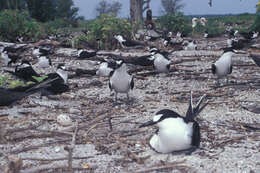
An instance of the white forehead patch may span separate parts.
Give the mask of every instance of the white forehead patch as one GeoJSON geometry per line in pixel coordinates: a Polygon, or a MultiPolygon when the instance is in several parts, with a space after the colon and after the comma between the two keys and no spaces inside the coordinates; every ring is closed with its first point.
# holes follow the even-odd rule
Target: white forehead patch
{"type": "Polygon", "coordinates": [[[155,115],[153,118],[153,122],[158,122],[163,115],[164,114],[157,114],[159,115],[155,115]]]}

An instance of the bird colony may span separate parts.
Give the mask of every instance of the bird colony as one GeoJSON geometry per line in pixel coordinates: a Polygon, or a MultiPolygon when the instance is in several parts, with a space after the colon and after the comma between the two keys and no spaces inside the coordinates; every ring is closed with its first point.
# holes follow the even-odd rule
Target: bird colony
{"type": "MultiPolygon", "coordinates": [[[[208,33],[196,38],[184,36],[180,33],[170,32],[166,34],[157,33],[156,37],[146,36],[143,41],[126,38],[122,34],[115,35],[114,39],[118,41],[117,49],[112,51],[100,50],[94,50],[89,48],[79,49],[64,47],[54,38],[48,39],[35,43],[10,43],[0,42],[1,60],[1,76],[8,76],[9,81],[21,80],[27,84],[10,88],[4,85],[0,89],[0,169],[4,170],[10,162],[15,162],[22,172],[37,172],[47,170],[60,170],[70,167],[77,172],[93,171],[98,172],[237,172],[260,172],[260,119],[259,112],[260,64],[259,41],[257,32],[242,33],[229,28],[224,35],[216,37],[208,33]],[[11,155],[15,155],[17,162],[12,161],[11,155]]],[[[200,22],[203,27],[208,23],[205,18],[192,18],[192,28],[200,22]]]]}

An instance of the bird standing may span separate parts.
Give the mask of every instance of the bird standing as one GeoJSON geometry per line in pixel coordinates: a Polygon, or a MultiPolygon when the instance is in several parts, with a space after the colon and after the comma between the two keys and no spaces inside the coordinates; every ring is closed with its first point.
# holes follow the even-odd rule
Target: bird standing
{"type": "Polygon", "coordinates": [[[114,90],[115,92],[115,99],[117,102],[117,93],[125,93],[127,94],[127,98],[129,101],[129,95],[128,93],[131,88],[131,91],[134,87],[134,81],[132,76],[128,74],[127,69],[127,67],[125,63],[121,60],[116,62],[117,64],[117,66],[115,70],[111,76],[109,82],[109,86],[110,90],[114,90]]]}
{"type": "Polygon", "coordinates": [[[213,64],[212,63],[211,69],[213,74],[217,76],[217,85],[219,85],[219,79],[225,77],[226,77],[226,81],[228,84],[228,77],[227,75],[232,73],[232,55],[234,55],[234,51],[232,49],[229,49],[225,50],[221,57],[213,64]]]}

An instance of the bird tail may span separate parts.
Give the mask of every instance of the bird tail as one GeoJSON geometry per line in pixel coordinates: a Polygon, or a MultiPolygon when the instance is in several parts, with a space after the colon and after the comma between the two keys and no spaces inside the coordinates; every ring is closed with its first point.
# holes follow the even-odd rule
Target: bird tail
{"type": "Polygon", "coordinates": [[[186,113],[186,118],[189,120],[193,120],[203,109],[207,106],[208,102],[206,102],[201,108],[200,106],[202,102],[206,96],[206,94],[203,95],[198,102],[194,108],[193,109],[192,98],[192,91],[191,93],[189,107],[186,113]]]}

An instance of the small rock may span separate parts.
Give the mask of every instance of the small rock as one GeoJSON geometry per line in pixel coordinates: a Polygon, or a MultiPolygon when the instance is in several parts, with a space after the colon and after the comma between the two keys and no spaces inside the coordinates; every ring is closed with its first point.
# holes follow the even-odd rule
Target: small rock
{"type": "Polygon", "coordinates": [[[60,152],[61,148],[59,147],[55,147],[55,151],[56,153],[60,152]]]}
{"type": "Polygon", "coordinates": [[[68,117],[70,116],[65,114],[61,114],[57,117],[57,121],[60,125],[64,126],[68,126],[72,125],[72,121],[70,117],[68,117]]]}

